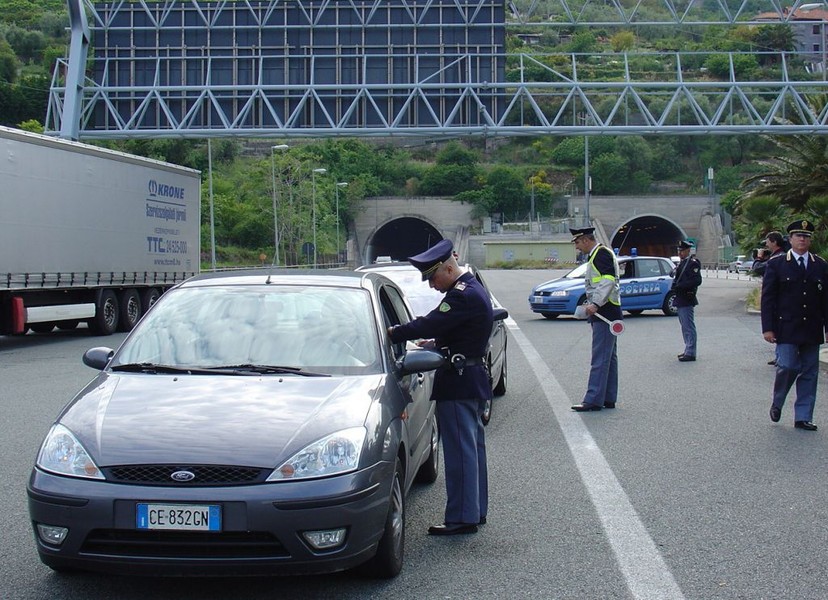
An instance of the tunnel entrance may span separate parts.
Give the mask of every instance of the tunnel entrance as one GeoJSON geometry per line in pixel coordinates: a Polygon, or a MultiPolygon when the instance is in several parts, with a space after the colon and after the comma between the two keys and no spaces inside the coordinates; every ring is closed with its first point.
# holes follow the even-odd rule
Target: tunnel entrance
{"type": "Polygon", "coordinates": [[[684,232],[676,225],[665,218],[654,215],[647,215],[633,218],[621,226],[612,238],[612,248],[619,248],[619,255],[631,255],[634,248],[637,255],[645,255],[669,257],[676,255],[677,242],[686,238],[684,232]]]}
{"type": "Polygon", "coordinates": [[[374,233],[366,250],[366,263],[376,262],[377,257],[388,256],[395,261],[405,261],[408,257],[422,252],[444,237],[435,227],[420,219],[412,217],[402,217],[391,221],[382,226],[374,233]]]}

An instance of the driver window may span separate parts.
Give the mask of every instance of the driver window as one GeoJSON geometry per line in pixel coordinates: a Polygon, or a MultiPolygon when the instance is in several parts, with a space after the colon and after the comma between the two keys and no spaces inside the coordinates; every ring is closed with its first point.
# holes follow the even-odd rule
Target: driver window
{"type": "MultiPolygon", "coordinates": [[[[395,325],[407,323],[412,320],[399,293],[396,289],[389,286],[383,286],[380,291],[380,298],[384,320],[386,328],[395,325]]],[[[392,344],[395,359],[401,357],[405,351],[405,342],[392,344]]]]}

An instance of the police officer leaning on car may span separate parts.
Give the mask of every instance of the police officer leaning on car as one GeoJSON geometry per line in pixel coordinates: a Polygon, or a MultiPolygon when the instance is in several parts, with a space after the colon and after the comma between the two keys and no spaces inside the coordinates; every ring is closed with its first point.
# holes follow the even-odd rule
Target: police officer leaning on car
{"type": "Polygon", "coordinates": [[[429,535],[449,535],[473,533],[486,521],[488,502],[488,485],[484,429],[481,418],[486,402],[491,399],[492,392],[485,358],[493,323],[492,305],[487,293],[472,273],[463,271],[458,265],[449,240],[442,240],[429,249],[407,260],[422,272],[422,277],[433,288],[446,294],[440,304],[428,314],[405,324],[394,326],[388,329],[389,338],[396,343],[408,340],[434,338],[426,346],[443,352],[450,362],[436,373],[432,397],[437,403],[437,416],[442,440],[446,477],[447,500],[444,523],[428,528],[429,535]]]}

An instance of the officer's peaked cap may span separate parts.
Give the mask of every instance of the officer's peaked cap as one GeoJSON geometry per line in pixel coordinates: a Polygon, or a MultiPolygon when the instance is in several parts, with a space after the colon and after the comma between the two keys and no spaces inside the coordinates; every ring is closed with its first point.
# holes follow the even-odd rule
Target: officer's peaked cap
{"type": "Polygon", "coordinates": [[[430,248],[423,252],[414,256],[408,257],[408,261],[421,272],[423,281],[428,280],[440,266],[444,262],[452,255],[453,245],[451,241],[447,239],[443,239],[430,248]]]}
{"type": "Polygon", "coordinates": [[[814,231],[814,226],[813,222],[804,219],[800,219],[788,225],[786,229],[788,234],[799,234],[806,235],[810,237],[814,231]]]}
{"type": "Polygon", "coordinates": [[[678,249],[684,250],[685,249],[689,249],[693,248],[693,244],[685,240],[680,240],[677,245],[678,249]]]}
{"type": "Polygon", "coordinates": [[[588,228],[576,229],[570,228],[570,232],[573,237],[571,241],[573,242],[583,235],[589,234],[593,234],[596,228],[593,227],[586,227],[588,228]]]}

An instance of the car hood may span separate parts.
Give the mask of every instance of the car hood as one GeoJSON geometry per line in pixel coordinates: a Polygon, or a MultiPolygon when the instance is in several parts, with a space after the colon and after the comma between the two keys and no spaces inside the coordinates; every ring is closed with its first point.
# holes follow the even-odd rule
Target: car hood
{"type": "Polygon", "coordinates": [[[180,376],[101,373],[70,405],[58,421],[72,431],[99,467],[131,464],[198,463],[274,467],[308,444],[335,431],[364,424],[373,401],[386,383],[385,375],[337,377],[251,376],[180,376]]]}
{"type": "Polygon", "coordinates": [[[533,292],[561,290],[569,290],[577,288],[584,288],[584,282],[583,278],[566,278],[562,277],[557,279],[548,281],[538,285],[533,290],[533,292]]]}

